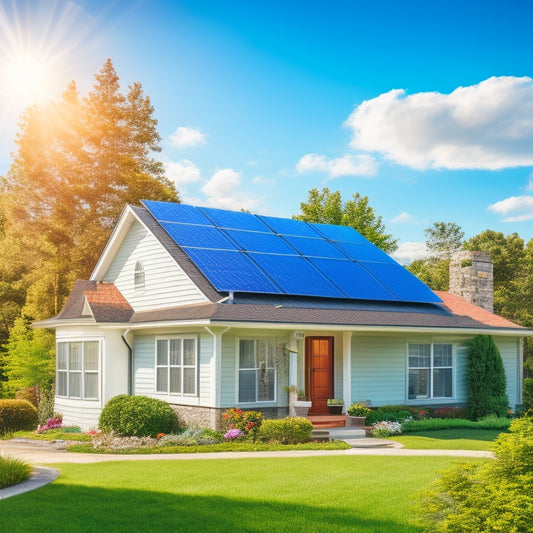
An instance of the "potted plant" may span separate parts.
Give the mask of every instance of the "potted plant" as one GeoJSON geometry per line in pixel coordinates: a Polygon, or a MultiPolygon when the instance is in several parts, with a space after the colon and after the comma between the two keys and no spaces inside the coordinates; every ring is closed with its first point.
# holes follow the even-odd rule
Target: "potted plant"
{"type": "Polygon", "coordinates": [[[289,416],[302,417],[306,418],[308,414],[308,411],[312,404],[304,394],[305,393],[301,390],[298,391],[297,386],[293,385],[285,388],[289,394],[289,416]]]}
{"type": "Polygon", "coordinates": [[[344,405],[344,401],[341,399],[327,399],[327,404],[330,414],[342,414],[342,412],[344,405]]]}
{"type": "Polygon", "coordinates": [[[365,425],[366,417],[372,410],[362,403],[355,402],[348,407],[347,412],[346,422],[346,426],[357,427],[364,427],[365,425]]]}

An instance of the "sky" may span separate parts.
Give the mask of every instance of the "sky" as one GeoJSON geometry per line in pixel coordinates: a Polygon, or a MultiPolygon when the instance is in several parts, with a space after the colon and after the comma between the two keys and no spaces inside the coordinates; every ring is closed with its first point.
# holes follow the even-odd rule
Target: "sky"
{"type": "Polygon", "coordinates": [[[167,176],[176,183],[182,202],[287,217],[298,214],[310,188],[327,188],[340,191],[345,202],[356,192],[364,195],[400,246],[394,257],[404,265],[425,255],[424,230],[437,222],[454,222],[462,228],[467,239],[488,229],[509,234],[517,232],[526,242],[533,238],[533,2],[527,0],[439,1],[279,0],[232,1],[184,0],[0,0],[0,176],[10,167],[19,118],[28,105],[59,97],[70,80],[75,80],[82,95],[87,95],[107,58],[111,58],[125,91],[132,82],[140,82],[155,108],[167,176]]]}

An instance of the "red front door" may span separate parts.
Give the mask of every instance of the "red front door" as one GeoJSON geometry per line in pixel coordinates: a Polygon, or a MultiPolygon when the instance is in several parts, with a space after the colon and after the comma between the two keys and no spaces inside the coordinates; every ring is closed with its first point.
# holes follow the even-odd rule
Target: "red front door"
{"type": "Polygon", "coordinates": [[[333,337],[306,337],[306,364],[308,380],[308,390],[310,394],[312,405],[310,409],[310,413],[315,414],[328,414],[327,399],[333,397],[333,337]]]}

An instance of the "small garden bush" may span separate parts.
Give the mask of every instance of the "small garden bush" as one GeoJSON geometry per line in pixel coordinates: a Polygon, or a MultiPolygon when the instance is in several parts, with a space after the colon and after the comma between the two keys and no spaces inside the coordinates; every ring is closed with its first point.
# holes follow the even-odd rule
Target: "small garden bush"
{"type": "Polygon", "coordinates": [[[365,405],[361,403],[353,403],[348,407],[347,412],[348,416],[361,417],[365,417],[369,415],[372,411],[372,410],[365,405]]]}
{"type": "Polygon", "coordinates": [[[31,466],[25,462],[19,459],[10,457],[4,457],[0,455],[0,489],[6,488],[17,484],[29,479],[31,472],[31,466]]]}
{"type": "Polygon", "coordinates": [[[7,399],[5,400],[0,400],[0,435],[21,430],[30,430],[36,428],[38,419],[37,410],[28,400],[7,399]]]}
{"type": "Polygon", "coordinates": [[[512,420],[509,432],[499,436],[495,444],[495,459],[479,463],[461,464],[445,472],[432,488],[419,497],[416,513],[419,517],[420,525],[430,532],[478,533],[509,532],[519,533],[531,531],[533,520],[533,419],[529,418],[512,420]]]}
{"type": "Polygon", "coordinates": [[[370,412],[366,418],[366,424],[369,426],[377,422],[385,421],[394,422],[399,422],[401,423],[413,416],[412,412],[403,406],[384,406],[370,412]]]}
{"type": "Polygon", "coordinates": [[[118,436],[155,437],[161,433],[167,434],[179,431],[180,425],[176,414],[167,402],[157,399],[141,396],[120,395],[111,399],[102,410],[99,421],[99,428],[106,433],[113,433],[118,436]]]}
{"type": "Polygon", "coordinates": [[[33,405],[37,408],[39,403],[39,396],[38,391],[36,387],[29,387],[16,391],[15,396],[16,399],[25,400],[29,401],[33,405]]]}
{"type": "Polygon", "coordinates": [[[48,419],[52,418],[54,415],[55,391],[54,387],[46,389],[41,387],[39,391],[38,418],[38,423],[42,425],[46,423],[48,419]]]}
{"type": "Polygon", "coordinates": [[[311,439],[311,433],[313,429],[312,423],[305,418],[297,417],[290,417],[281,419],[264,420],[258,434],[259,440],[266,442],[278,442],[281,444],[293,444],[309,442],[311,439]]]}
{"type": "Polygon", "coordinates": [[[258,411],[244,411],[238,408],[230,408],[221,415],[227,426],[225,434],[226,440],[255,440],[263,421],[262,413],[258,411]]]}
{"type": "Polygon", "coordinates": [[[473,429],[498,429],[504,431],[510,426],[510,420],[506,417],[497,417],[493,415],[477,421],[465,419],[457,419],[453,418],[447,419],[433,418],[418,420],[410,420],[402,423],[402,433],[413,432],[417,432],[450,429],[470,428],[473,429]]]}
{"type": "Polygon", "coordinates": [[[525,410],[533,409],[533,378],[525,378],[523,384],[523,405],[525,410]]]}
{"type": "Polygon", "coordinates": [[[435,408],[430,411],[431,416],[435,418],[450,419],[463,419],[467,418],[468,414],[468,409],[463,407],[451,406],[453,407],[445,407],[435,408]]]}

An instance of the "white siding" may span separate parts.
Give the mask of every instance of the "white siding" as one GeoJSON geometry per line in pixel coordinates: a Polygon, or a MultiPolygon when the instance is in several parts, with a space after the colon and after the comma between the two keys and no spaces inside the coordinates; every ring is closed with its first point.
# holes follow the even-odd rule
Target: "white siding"
{"type": "Polygon", "coordinates": [[[183,271],[154,236],[140,223],[134,222],[109,268],[103,277],[103,281],[113,282],[136,311],[148,310],[209,301],[183,271]],[[137,260],[143,263],[145,274],[145,290],[134,290],[134,270],[137,260]]]}
{"type": "Polygon", "coordinates": [[[501,354],[507,379],[507,393],[509,400],[510,406],[514,407],[516,404],[521,403],[520,378],[520,368],[522,363],[520,359],[520,348],[519,341],[515,339],[502,338],[494,337],[501,354]]]}

